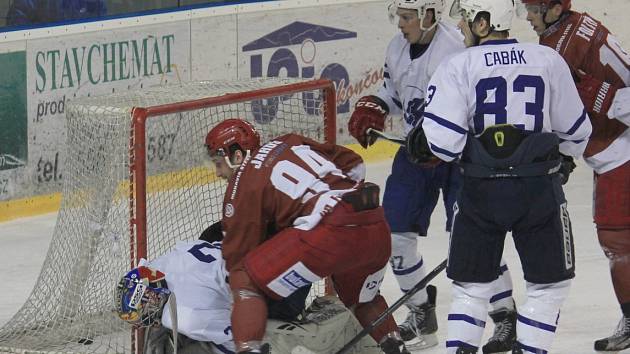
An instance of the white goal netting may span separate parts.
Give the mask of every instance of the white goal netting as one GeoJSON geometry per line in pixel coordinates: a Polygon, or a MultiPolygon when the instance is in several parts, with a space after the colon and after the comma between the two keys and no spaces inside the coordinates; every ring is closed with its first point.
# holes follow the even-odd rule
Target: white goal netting
{"type": "Polygon", "coordinates": [[[335,141],[335,105],[333,84],[326,80],[299,82],[277,79],[256,79],[247,81],[219,82],[198,82],[73,100],[67,108],[67,160],[62,203],[54,233],[41,273],[31,294],[21,309],[0,331],[0,352],[25,353],[130,353],[134,351],[131,329],[114,314],[113,295],[117,281],[142,257],[151,259],[168,251],[180,240],[195,240],[204,229],[220,218],[222,198],[225,186],[203,162],[205,135],[212,126],[228,118],[242,118],[254,123],[264,141],[283,133],[296,132],[319,141],[335,141]]]}

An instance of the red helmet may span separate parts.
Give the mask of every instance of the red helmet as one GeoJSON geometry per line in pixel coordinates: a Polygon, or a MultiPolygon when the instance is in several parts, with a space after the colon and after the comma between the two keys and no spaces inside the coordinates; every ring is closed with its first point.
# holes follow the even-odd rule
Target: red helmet
{"type": "Polygon", "coordinates": [[[209,154],[212,156],[218,155],[219,156],[229,157],[231,147],[236,143],[242,150],[256,150],[260,145],[260,135],[250,123],[241,119],[227,119],[214,126],[208,133],[205,140],[205,145],[207,146],[209,154]]]}
{"type": "Polygon", "coordinates": [[[552,5],[559,4],[562,6],[563,11],[567,11],[571,9],[571,0],[521,0],[523,4],[528,5],[533,4],[531,5],[543,4],[548,8],[552,6],[552,5]]]}

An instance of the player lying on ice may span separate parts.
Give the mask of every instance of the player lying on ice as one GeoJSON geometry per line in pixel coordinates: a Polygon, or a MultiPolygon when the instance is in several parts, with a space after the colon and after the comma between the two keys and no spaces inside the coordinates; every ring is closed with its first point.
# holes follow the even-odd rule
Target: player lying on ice
{"type": "MultiPolygon", "coordinates": [[[[173,338],[177,338],[178,353],[235,353],[230,326],[230,318],[232,307],[232,296],[227,280],[227,274],[221,252],[222,233],[219,222],[204,231],[199,240],[191,242],[181,242],[171,251],[151,261],[141,260],[138,267],[127,273],[119,282],[115,298],[117,311],[120,318],[138,327],[147,327],[144,353],[158,354],[172,353],[174,344],[173,338]],[[171,305],[176,311],[171,313],[171,305]]],[[[270,303],[270,318],[286,321],[300,320],[309,288],[305,287],[288,298],[281,301],[270,303]]]]}

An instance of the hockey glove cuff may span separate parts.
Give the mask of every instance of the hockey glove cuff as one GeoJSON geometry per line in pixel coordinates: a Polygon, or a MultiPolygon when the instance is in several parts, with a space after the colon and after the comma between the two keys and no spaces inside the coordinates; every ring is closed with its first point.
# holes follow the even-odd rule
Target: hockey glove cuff
{"type": "Polygon", "coordinates": [[[434,155],[429,147],[428,141],[421,124],[419,124],[411,130],[407,136],[406,144],[406,148],[409,158],[412,163],[418,164],[424,167],[434,167],[442,161],[434,155]]]}
{"type": "Polygon", "coordinates": [[[568,182],[570,174],[571,174],[576,167],[576,165],[574,162],[573,157],[561,154],[561,161],[560,168],[558,172],[560,179],[562,185],[564,185],[568,182]]]}
{"type": "Polygon", "coordinates": [[[360,143],[363,148],[366,148],[374,143],[377,137],[368,136],[367,131],[370,128],[383,131],[386,117],[389,111],[387,104],[377,96],[364,96],[357,101],[355,108],[348,123],[348,132],[360,143]]]}

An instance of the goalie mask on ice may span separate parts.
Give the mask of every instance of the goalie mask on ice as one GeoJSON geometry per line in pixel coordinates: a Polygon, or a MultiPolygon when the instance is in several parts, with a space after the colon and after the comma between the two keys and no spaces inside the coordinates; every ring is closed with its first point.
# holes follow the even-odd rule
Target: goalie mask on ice
{"type": "Polygon", "coordinates": [[[164,306],[168,300],[171,293],[166,286],[165,276],[162,272],[141,266],[130,271],[122,277],[117,286],[115,300],[115,304],[118,316],[123,320],[135,326],[142,327],[147,327],[155,324],[159,324],[164,306]]]}

